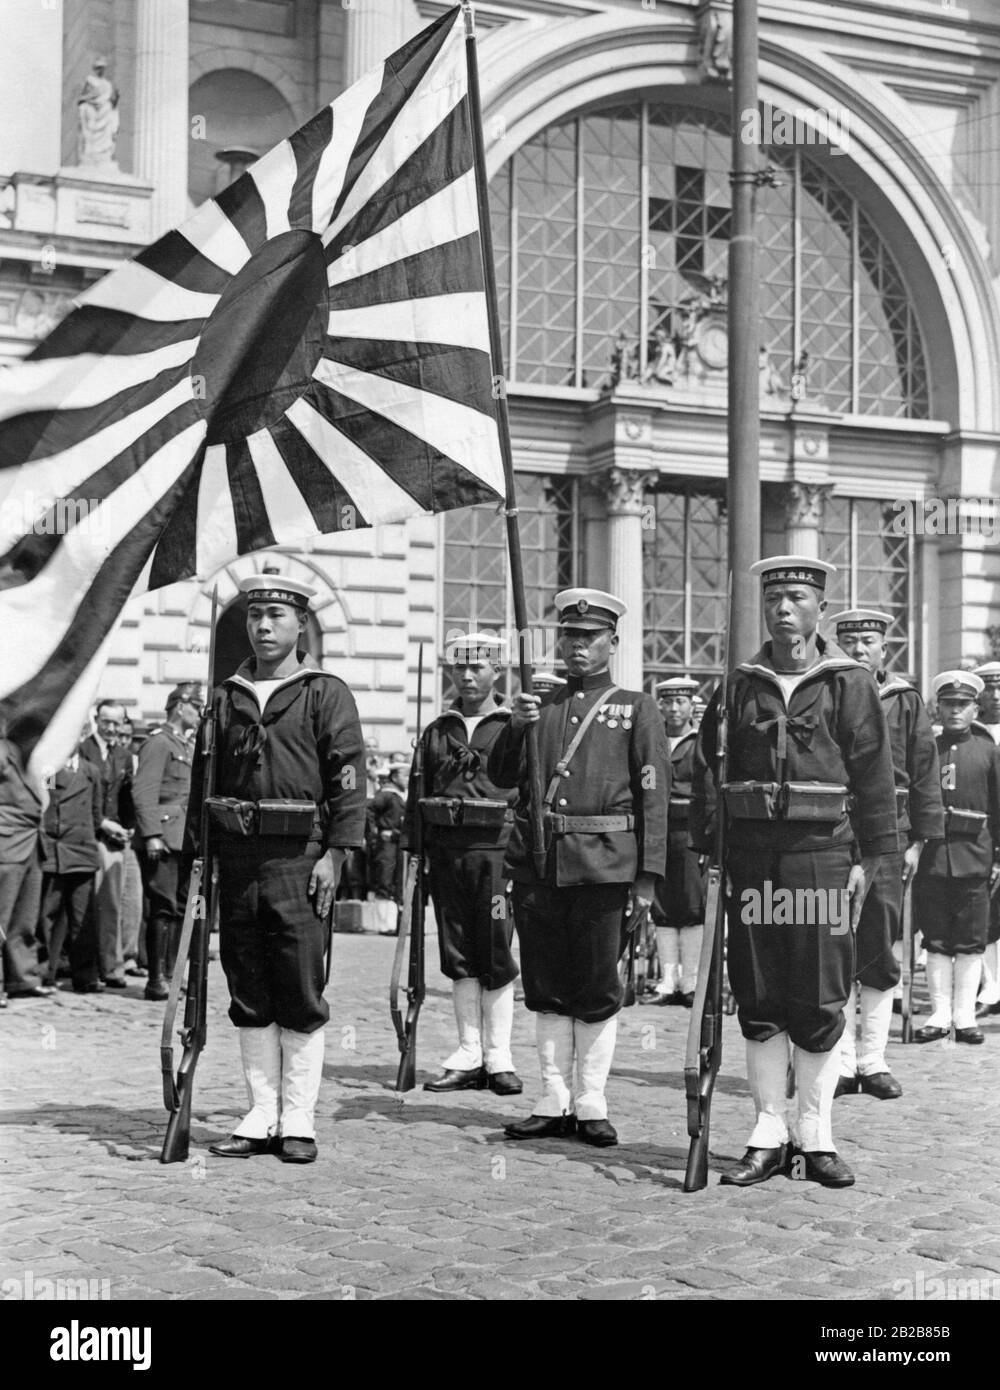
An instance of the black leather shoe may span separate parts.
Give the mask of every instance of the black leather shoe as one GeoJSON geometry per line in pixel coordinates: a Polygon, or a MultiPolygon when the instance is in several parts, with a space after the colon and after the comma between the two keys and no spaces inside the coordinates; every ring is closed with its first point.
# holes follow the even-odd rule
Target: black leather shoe
{"type": "Polygon", "coordinates": [[[735,1167],[724,1172],[720,1179],[720,1184],[727,1185],[748,1186],[763,1182],[786,1170],[788,1153],[788,1145],[782,1145],[775,1148],[748,1147],[742,1159],[735,1167]]]}
{"type": "Polygon", "coordinates": [[[21,989],[11,989],[7,991],[10,999],[29,998],[45,998],[49,997],[57,992],[55,987],[41,984],[21,989]]]}
{"type": "Polygon", "coordinates": [[[805,1151],[793,1150],[789,1162],[790,1175],[828,1187],[841,1188],[853,1185],[855,1181],[854,1175],[836,1153],[823,1151],[805,1151]]]}
{"type": "Polygon", "coordinates": [[[1000,1015],[1000,1003],[994,1004],[983,1004],[977,1004],[976,1011],[976,1018],[982,1018],[991,1016],[1000,1015]]]}
{"type": "Polygon", "coordinates": [[[679,1001],[682,1007],[689,1009],[693,1008],[695,997],[695,992],[689,992],[681,993],[679,997],[679,1001]]]}
{"type": "Polygon", "coordinates": [[[139,978],[146,978],[148,974],[147,970],[140,966],[132,964],[126,967],[124,974],[128,977],[139,978]]]}
{"type": "Polygon", "coordinates": [[[519,1077],[512,1071],[488,1074],[488,1085],[490,1090],[499,1095],[517,1095],[522,1093],[523,1085],[519,1077]]]}
{"type": "Polygon", "coordinates": [[[209,1146],[209,1152],[216,1156],[238,1158],[246,1158],[253,1156],[266,1154],[272,1152],[274,1141],[270,1138],[259,1139],[233,1135],[227,1140],[219,1141],[209,1146]]]}
{"type": "Polygon", "coordinates": [[[83,994],[101,993],[105,991],[105,985],[100,980],[77,983],[73,982],[73,992],[83,994]]]}
{"type": "Polygon", "coordinates": [[[969,1028],[955,1029],[955,1041],[961,1043],[976,1045],[985,1043],[985,1035],[980,1029],[973,1027],[969,1028]]]}
{"type": "Polygon", "coordinates": [[[914,1040],[920,1043],[926,1043],[945,1039],[949,1037],[950,1033],[950,1029],[925,1025],[913,1033],[914,1040]]]}
{"type": "Polygon", "coordinates": [[[128,983],[124,978],[118,977],[109,977],[104,982],[106,989],[127,989],[128,983]]]}
{"type": "Polygon", "coordinates": [[[587,1143],[599,1147],[609,1147],[618,1145],[618,1138],[616,1130],[605,1118],[594,1120],[577,1120],[577,1127],[578,1137],[587,1143]]]}
{"type": "Polygon", "coordinates": [[[571,1138],[576,1132],[577,1121],[575,1115],[564,1115],[552,1117],[532,1115],[523,1121],[509,1123],[504,1130],[505,1137],[520,1140],[543,1138],[571,1138]]]}
{"type": "Polygon", "coordinates": [[[165,979],[161,978],[150,978],[147,983],[144,990],[144,998],[153,1001],[161,1001],[166,1000],[169,996],[169,988],[165,979]]]}
{"type": "Polygon", "coordinates": [[[485,1089],[488,1084],[488,1078],[484,1068],[470,1070],[459,1070],[451,1069],[447,1070],[436,1080],[424,1083],[423,1089],[434,1092],[446,1092],[470,1089],[485,1089]]]}
{"type": "Polygon", "coordinates": [[[287,1136],[281,1139],[278,1154],[281,1161],[288,1163],[310,1163],[315,1161],[318,1155],[318,1149],[315,1141],[309,1138],[287,1136]]]}
{"type": "Polygon", "coordinates": [[[841,1075],[838,1079],[834,1092],[834,1099],[847,1095],[856,1094],[861,1088],[860,1079],[856,1074],[850,1077],[841,1075]]]}
{"type": "Polygon", "coordinates": [[[859,1088],[861,1092],[881,1100],[887,1100],[901,1097],[903,1093],[902,1087],[889,1071],[867,1075],[861,1075],[859,1079],[859,1088]]]}

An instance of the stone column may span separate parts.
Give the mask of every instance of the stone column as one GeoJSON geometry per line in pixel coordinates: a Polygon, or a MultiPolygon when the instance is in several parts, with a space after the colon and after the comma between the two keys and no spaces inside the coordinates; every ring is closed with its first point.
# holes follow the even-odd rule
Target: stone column
{"type": "Polygon", "coordinates": [[[188,94],[189,81],[188,0],[136,0],[135,174],[153,185],[150,234],[153,240],[186,218],[188,207],[188,94]]]}
{"type": "Polygon", "coordinates": [[[345,82],[349,86],[399,47],[424,25],[411,0],[345,0],[347,15],[347,40],[345,58],[345,82]]]}
{"type": "Polygon", "coordinates": [[[820,558],[819,534],[822,526],[824,502],[832,491],[831,485],[796,482],[789,484],[785,502],[785,528],[787,553],[812,558],[820,558]]]}
{"type": "Polygon", "coordinates": [[[652,476],[647,470],[611,468],[603,478],[608,504],[608,590],[626,603],[628,612],[618,624],[619,648],[612,661],[611,671],[616,683],[628,689],[639,690],[643,688],[643,621],[642,524],[644,512],[644,485],[652,476]]]}

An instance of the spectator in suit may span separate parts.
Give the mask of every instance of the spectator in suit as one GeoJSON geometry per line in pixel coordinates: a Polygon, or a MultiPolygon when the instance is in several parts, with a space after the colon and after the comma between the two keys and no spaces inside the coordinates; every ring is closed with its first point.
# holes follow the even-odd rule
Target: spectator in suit
{"type": "Polygon", "coordinates": [[[0,1008],[6,1007],[8,998],[36,998],[49,996],[54,991],[43,983],[37,931],[42,879],[39,851],[39,831],[46,794],[27,777],[18,747],[3,736],[6,729],[0,724],[0,940],[2,944],[0,976],[0,1008]]]}
{"type": "MultiPolygon", "coordinates": [[[[43,876],[41,918],[41,931],[49,956],[47,983],[55,984],[63,945],[67,943],[73,990],[79,993],[98,993],[104,988],[99,979],[97,930],[94,914],[94,883],[100,864],[97,830],[102,817],[102,785],[97,771],[76,752],[54,776],[50,788],[50,799],[43,818],[41,842],[43,876]]],[[[81,734],[81,740],[89,735],[89,725],[81,734]]]]}
{"type": "Polygon", "coordinates": [[[108,988],[124,989],[127,983],[124,976],[124,956],[121,935],[121,913],[125,866],[125,848],[129,841],[129,832],[121,821],[129,816],[123,797],[123,786],[130,774],[130,755],[118,745],[119,726],[125,721],[125,710],[120,702],[105,698],[97,704],[94,717],[95,731],[82,742],[80,749],[81,756],[92,765],[98,774],[102,790],[102,813],[97,835],[100,863],[95,885],[95,910],[97,923],[100,977],[108,988]]]}

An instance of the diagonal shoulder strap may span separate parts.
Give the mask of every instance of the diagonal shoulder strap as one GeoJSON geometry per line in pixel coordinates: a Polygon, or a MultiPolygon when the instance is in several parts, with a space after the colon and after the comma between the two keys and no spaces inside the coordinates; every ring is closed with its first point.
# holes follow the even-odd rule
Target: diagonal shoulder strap
{"type": "Polygon", "coordinates": [[[563,775],[567,769],[585,734],[595,718],[607,705],[614,694],[618,693],[620,687],[612,686],[605,693],[603,699],[596,702],[584,717],[575,735],[566,751],[556,766],[555,771],[546,792],[543,804],[546,808],[550,808],[563,775]]]}

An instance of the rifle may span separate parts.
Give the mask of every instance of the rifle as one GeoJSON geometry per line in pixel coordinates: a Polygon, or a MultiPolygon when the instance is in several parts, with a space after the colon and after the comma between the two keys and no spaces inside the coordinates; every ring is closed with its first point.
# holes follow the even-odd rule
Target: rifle
{"type": "Polygon", "coordinates": [[[684,1072],[687,1107],[687,1126],[690,1142],[683,1189],[686,1193],[701,1190],[707,1185],[711,1102],[722,1056],[723,988],[726,912],[724,887],[725,871],[725,807],[723,793],[727,772],[727,701],[733,576],[729,573],[722,676],[719,689],[715,758],[716,804],[715,842],[707,874],[705,920],[698,977],[687,1040],[684,1072]]]}
{"type": "Polygon", "coordinates": [[[395,1087],[397,1092],[411,1091],[416,1083],[416,1042],[419,1013],[425,996],[425,908],[423,854],[423,824],[421,803],[424,793],[424,751],[421,739],[423,668],[423,644],[418,648],[417,724],[411,779],[413,812],[410,851],[403,907],[390,986],[390,1011],[397,1036],[400,1055],[395,1087]],[[406,1018],[404,1022],[398,1003],[398,990],[403,956],[408,936],[410,944],[406,1018]]]}
{"type": "MultiPolygon", "coordinates": [[[[649,907],[636,904],[623,922],[622,929],[623,945],[627,951],[622,981],[624,990],[623,1006],[630,1007],[636,1003],[636,966],[637,952],[645,959],[645,945],[644,934],[649,915],[649,907]]],[[[643,967],[643,979],[645,979],[645,971],[643,967]]]]}
{"type": "Polygon", "coordinates": [[[163,1164],[186,1161],[189,1150],[194,1073],[207,1037],[207,994],[209,933],[218,906],[217,877],[212,864],[206,801],[214,792],[216,756],[216,722],[211,684],[214,666],[219,588],[213,590],[206,709],[200,733],[202,758],[202,807],[198,855],[192,866],[185,912],[162,1028],[160,1048],[164,1103],[170,1116],[159,1160],[163,1164]],[[187,966],[187,986],[183,1025],[179,1031],[184,1053],[174,1077],[172,1033],[185,971],[187,966]]]}
{"type": "Polygon", "coordinates": [[[902,906],[901,980],[902,994],[901,1006],[902,1028],[901,1043],[908,1044],[912,1042],[912,990],[915,960],[912,912],[912,898],[913,872],[908,872],[904,879],[902,906]]]}

